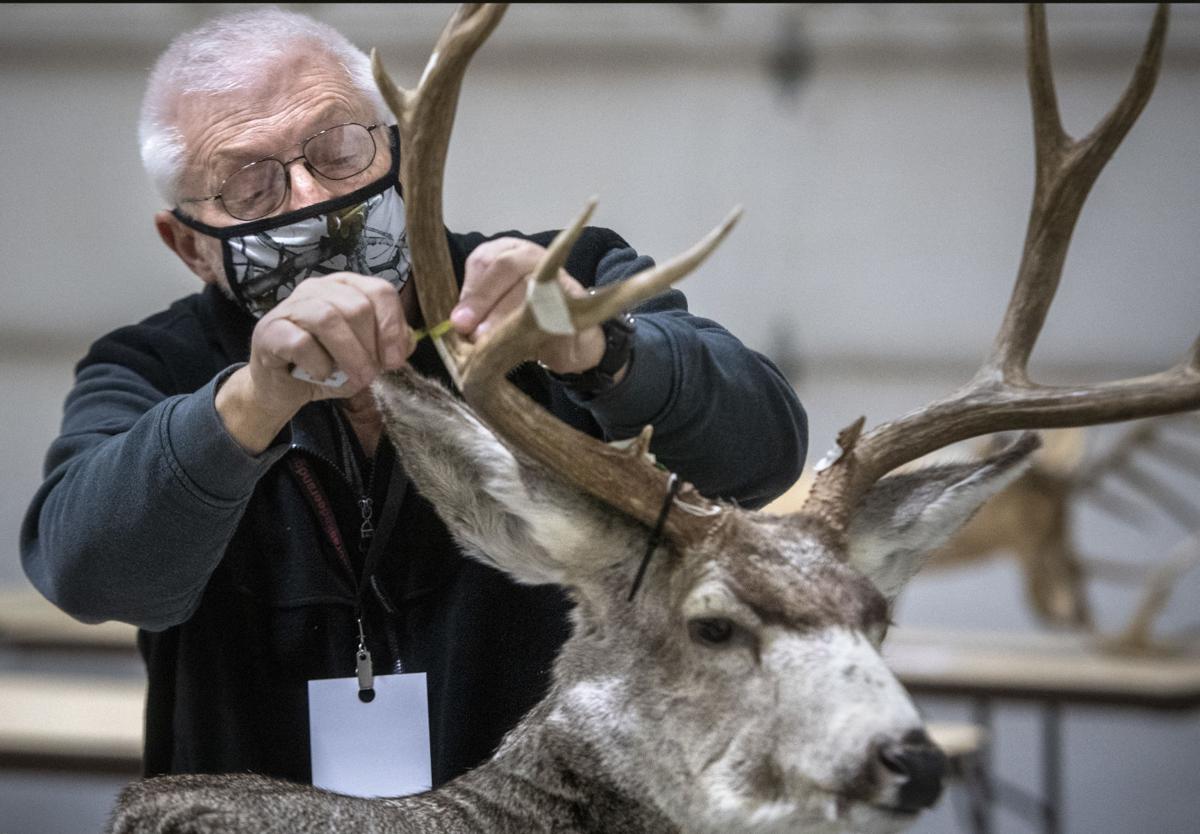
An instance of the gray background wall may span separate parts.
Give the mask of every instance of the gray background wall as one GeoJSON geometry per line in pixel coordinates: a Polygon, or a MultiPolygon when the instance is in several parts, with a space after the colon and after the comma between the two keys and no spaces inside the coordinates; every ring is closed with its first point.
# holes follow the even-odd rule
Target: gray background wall
{"type": "MultiPolygon", "coordinates": [[[[747,213],[727,244],[684,287],[695,311],[713,317],[790,370],[810,414],[814,462],[840,427],[862,413],[881,421],[964,382],[987,348],[1006,301],[1021,249],[1032,184],[1032,148],[1023,65],[1022,14],[1018,6],[516,5],[478,58],[463,91],[447,177],[447,222],[458,230],[561,227],[592,193],[601,197],[595,222],[615,228],[640,250],[664,258],[686,247],[739,203],[747,213]],[[808,69],[792,88],[768,68],[781,50],[800,48],[808,69]]],[[[0,280],[0,445],[0,530],[9,555],[0,558],[0,588],[21,586],[16,534],[78,359],[97,335],[156,311],[200,284],[158,241],[149,218],[158,205],[138,162],[135,125],[145,73],[172,36],[219,11],[218,4],[172,5],[0,5],[0,183],[5,275],[0,280]]],[[[1200,328],[1200,9],[1176,6],[1158,90],[1085,208],[1033,369],[1049,381],[1144,373],[1176,361],[1200,328]]],[[[1067,831],[1193,832],[1200,813],[1200,726],[1195,717],[1078,709],[1067,716],[1067,831]]],[[[1086,131],[1115,102],[1135,63],[1152,9],[1131,4],[1079,4],[1050,7],[1051,39],[1065,124],[1074,134],[1086,131]]],[[[903,598],[897,619],[904,625],[1032,631],[1015,564],[999,560],[974,569],[921,576],[903,598]]],[[[450,7],[293,4],[339,27],[364,49],[378,46],[398,83],[413,84],[450,7]]],[[[0,833],[94,830],[117,784],[111,780],[66,780],[30,774],[2,777],[0,833]]],[[[1146,561],[1161,556],[1182,534],[1165,521],[1138,535],[1095,513],[1085,514],[1080,544],[1097,555],[1146,561]]],[[[1015,706],[1000,714],[997,768],[1011,780],[1034,788],[1038,778],[1034,712],[1015,706]]],[[[1163,620],[1166,629],[1195,626],[1200,576],[1184,581],[1163,620]]],[[[1116,626],[1134,603],[1129,590],[1105,587],[1096,601],[1103,623],[1116,626]]],[[[915,829],[929,834],[958,830],[946,804],[915,829]]],[[[965,716],[958,704],[927,702],[931,716],[965,716]]],[[[1028,830],[1017,817],[1000,814],[999,832],[1028,830]]],[[[1177,484],[1194,495],[1200,479],[1181,477],[1177,484]]],[[[1116,434],[1097,431],[1100,447],[1116,434]]]]}

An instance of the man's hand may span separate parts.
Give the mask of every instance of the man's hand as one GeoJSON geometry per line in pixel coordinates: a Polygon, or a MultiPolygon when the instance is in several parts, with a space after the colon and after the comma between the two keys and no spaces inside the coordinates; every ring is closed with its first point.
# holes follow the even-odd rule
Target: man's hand
{"type": "Polygon", "coordinates": [[[250,362],[231,376],[218,392],[215,405],[231,435],[251,454],[261,453],[294,415],[307,401],[351,397],[367,388],[380,372],[402,367],[414,347],[396,287],[381,279],[348,273],[337,273],[301,281],[292,294],[260,319],[252,334],[250,362]],[[292,376],[292,368],[300,368],[314,379],[327,379],[336,367],[349,377],[342,387],[332,388],[302,381],[292,376]]]}
{"type": "MultiPolygon", "coordinates": [[[[535,243],[514,238],[499,238],[480,245],[467,257],[463,286],[459,302],[451,313],[451,322],[457,332],[472,342],[483,338],[525,300],[526,279],[534,270],[546,250],[535,243]]],[[[595,367],[604,355],[605,338],[599,325],[577,334],[552,338],[537,358],[554,372],[561,373],[580,373],[595,367]]],[[[559,270],[558,280],[567,294],[575,297],[586,295],[587,291],[564,270],[559,270]]]]}

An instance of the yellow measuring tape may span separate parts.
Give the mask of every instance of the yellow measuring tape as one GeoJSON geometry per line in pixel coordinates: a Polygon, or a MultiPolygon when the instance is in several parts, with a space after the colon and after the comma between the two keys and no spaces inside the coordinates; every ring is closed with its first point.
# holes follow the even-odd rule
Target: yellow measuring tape
{"type": "MultiPolygon", "coordinates": [[[[302,369],[292,364],[290,370],[292,376],[303,381],[321,385],[326,387],[337,388],[345,384],[349,376],[335,367],[328,378],[321,380],[315,379],[302,369]]],[[[413,331],[413,343],[418,342],[426,337],[439,338],[447,333],[451,328],[451,320],[446,320],[429,328],[420,328],[413,331]]]]}
{"type": "Polygon", "coordinates": [[[428,328],[418,328],[413,331],[413,343],[418,342],[428,336],[434,338],[439,338],[447,333],[451,328],[451,321],[448,319],[428,328]]]}

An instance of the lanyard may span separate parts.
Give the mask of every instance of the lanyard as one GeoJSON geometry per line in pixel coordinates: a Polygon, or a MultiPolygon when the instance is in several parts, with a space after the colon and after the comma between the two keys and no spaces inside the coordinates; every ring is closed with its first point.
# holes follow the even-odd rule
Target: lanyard
{"type": "MultiPolygon", "coordinates": [[[[306,499],[318,519],[322,531],[349,576],[356,595],[356,618],[358,630],[358,644],[355,651],[355,667],[359,685],[359,698],[366,703],[374,699],[372,657],[366,645],[362,611],[362,594],[368,581],[360,582],[338,527],[337,522],[327,497],[321,488],[311,468],[300,454],[292,454],[287,457],[289,467],[302,487],[306,499]]],[[[397,456],[393,461],[388,489],[378,527],[372,536],[364,564],[363,580],[369,580],[367,575],[375,563],[381,549],[387,544],[407,488],[407,478],[397,456]]],[[[399,666],[399,650],[389,631],[389,647],[395,652],[397,671],[399,666]]]]}

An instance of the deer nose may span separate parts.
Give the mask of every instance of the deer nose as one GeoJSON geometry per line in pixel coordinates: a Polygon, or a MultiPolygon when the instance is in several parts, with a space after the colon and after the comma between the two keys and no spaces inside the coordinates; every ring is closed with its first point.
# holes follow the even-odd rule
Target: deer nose
{"type": "Polygon", "coordinates": [[[881,744],[878,749],[878,760],[898,784],[895,806],[898,810],[913,813],[930,807],[937,801],[942,789],[942,782],[947,769],[947,760],[944,754],[929,738],[923,730],[913,730],[898,741],[891,741],[881,744]]]}

